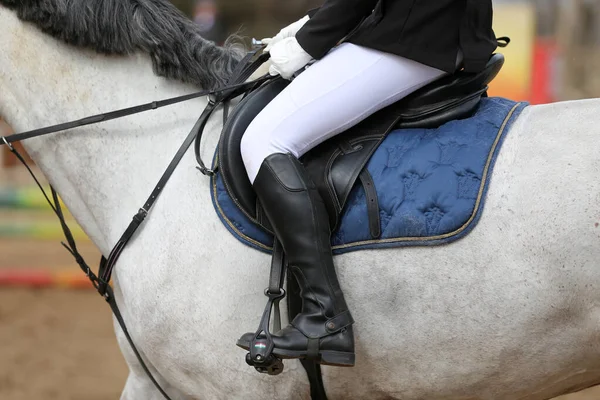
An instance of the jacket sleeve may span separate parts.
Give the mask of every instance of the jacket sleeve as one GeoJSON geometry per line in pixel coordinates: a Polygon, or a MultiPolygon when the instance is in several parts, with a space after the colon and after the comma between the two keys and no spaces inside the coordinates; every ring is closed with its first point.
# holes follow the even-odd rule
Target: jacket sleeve
{"type": "Polygon", "coordinates": [[[379,0],[327,0],[319,9],[313,9],[308,12],[310,19],[296,34],[296,38],[303,49],[315,59],[320,59],[359,24],[363,18],[371,14],[379,0]]]}
{"type": "Polygon", "coordinates": [[[312,18],[316,13],[317,12],[319,11],[320,7],[318,7],[316,8],[311,9],[307,12],[307,16],[309,16],[309,18],[312,18]]]}

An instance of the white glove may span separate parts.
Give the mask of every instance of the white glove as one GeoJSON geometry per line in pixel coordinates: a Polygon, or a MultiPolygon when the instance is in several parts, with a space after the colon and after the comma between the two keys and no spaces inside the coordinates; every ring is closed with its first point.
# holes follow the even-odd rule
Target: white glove
{"type": "Polygon", "coordinates": [[[272,76],[280,75],[285,79],[289,79],[299,70],[307,65],[312,59],[312,58],[300,45],[295,37],[291,37],[282,40],[273,46],[270,52],[271,56],[271,65],[269,71],[272,76]]]}
{"type": "Polygon", "coordinates": [[[291,37],[295,37],[296,34],[304,25],[310,18],[306,16],[301,19],[289,25],[281,30],[275,37],[271,38],[265,38],[260,41],[267,44],[267,45],[264,51],[269,53],[273,46],[282,40],[291,37]]]}

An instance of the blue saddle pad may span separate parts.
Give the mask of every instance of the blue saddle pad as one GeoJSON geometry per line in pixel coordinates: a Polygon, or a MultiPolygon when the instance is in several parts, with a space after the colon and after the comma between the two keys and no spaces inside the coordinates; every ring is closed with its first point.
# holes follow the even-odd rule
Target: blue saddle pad
{"type": "MultiPolygon", "coordinates": [[[[510,127],[527,104],[500,98],[483,98],[475,115],[467,119],[450,122],[436,129],[401,129],[390,132],[368,162],[367,168],[373,178],[379,201],[381,226],[381,237],[375,240],[370,235],[365,195],[361,185],[355,185],[345,206],[339,225],[331,237],[334,254],[369,248],[443,244],[461,238],[471,231],[478,222],[483,209],[487,188],[496,158],[504,138],[510,127]]],[[[273,241],[273,237],[251,222],[236,206],[226,191],[220,173],[212,178],[212,200],[219,217],[227,229],[240,241],[261,251],[270,252],[273,241]]]]}

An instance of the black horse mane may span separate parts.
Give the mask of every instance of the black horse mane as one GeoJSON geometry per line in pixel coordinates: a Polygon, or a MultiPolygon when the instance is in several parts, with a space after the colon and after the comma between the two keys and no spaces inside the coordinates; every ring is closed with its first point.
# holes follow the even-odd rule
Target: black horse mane
{"type": "Polygon", "coordinates": [[[215,88],[223,85],[243,55],[244,47],[233,37],[228,40],[223,48],[210,41],[202,38],[198,27],[167,0],[0,0],[0,4],[14,10],[20,19],[33,23],[46,33],[71,45],[90,48],[100,53],[125,55],[140,51],[149,54],[156,74],[162,76],[196,84],[204,88],[215,88]]]}

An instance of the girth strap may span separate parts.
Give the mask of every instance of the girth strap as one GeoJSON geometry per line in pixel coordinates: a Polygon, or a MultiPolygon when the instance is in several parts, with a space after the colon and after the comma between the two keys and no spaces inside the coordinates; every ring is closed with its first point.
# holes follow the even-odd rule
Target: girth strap
{"type": "MultiPolygon", "coordinates": [[[[367,213],[369,221],[370,232],[373,239],[379,238],[381,234],[379,211],[379,206],[377,194],[373,179],[364,165],[358,176],[365,192],[367,207],[367,213]]],[[[355,147],[346,140],[341,140],[338,144],[340,149],[345,155],[357,152],[363,150],[363,146],[361,145],[355,147]]],[[[350,187],[354,186],[354,181],[350,178],[350,187]]],[[[342,212],[343,205],[339,204],[340,209],[338,213],[342,212]]],[[[365,164],[370,157],[370,153],[369,156],[365,158],[365,164]]]]}
{"type": "MultiPolygon", "coordinates": [[[[310,384],[311,398],[313,400],[327,400],[327,397],[322,377],[321,369],[321,365],[313,360],[300,359],[301,364],[305,370],[310,384]]],[[[300,296],[300,289],[296,280],[294,279],[287,279],[287,300],[289,320],[293,320],[301,311],[302,303],[300,296]]]]}
{"type": "Polygon", "coordinates": [[[381,227],[378,198],[374,182],[371,175],[365,166],[359,175],[359,178],[365,192],[367,208],[367,216],[368,214],[370,232],[373,239],[378,239],[381,235],[381,227]]]}

